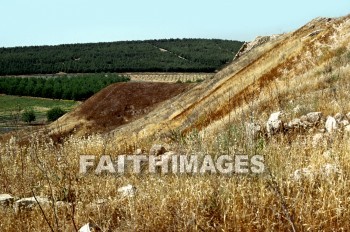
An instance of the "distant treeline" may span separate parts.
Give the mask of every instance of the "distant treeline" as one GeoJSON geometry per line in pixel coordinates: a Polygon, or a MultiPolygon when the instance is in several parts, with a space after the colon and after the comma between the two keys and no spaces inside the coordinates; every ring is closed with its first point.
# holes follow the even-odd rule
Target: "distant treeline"
{"type": "Polygon", "coordinates": [[[113,72],[212,72],[218,69],[228,62],[231,61],[243,43],[238,41],[234,41],[213,39],[170,39],[168,40],[130,41],[103,43],[75,44],[52,46],[38,46],[6,48],[0,48],[0,75],[46,74],[54,74],[59,72],[72,73],[90,73],[113,72]]]}
{"type": "Polygon", "coordinates": [[[83,100],[88,98],[98,91],[112,83],[129,81],[129,77],[120,76],[113,74],[83,74],[83,75],[39,77],[0,77],[0,93],[11,95],[39,97],[57,99],[79,100],[83,100]]]}

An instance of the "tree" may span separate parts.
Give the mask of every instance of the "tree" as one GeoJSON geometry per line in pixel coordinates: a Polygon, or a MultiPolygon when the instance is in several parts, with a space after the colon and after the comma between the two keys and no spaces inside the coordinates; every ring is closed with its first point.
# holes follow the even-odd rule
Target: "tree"
{"type": "Polygon", "coordinates": [[[31,122],[35,121],[36,117],[35,113],[33,109],[29,109],[31,110],[25,110],[22,114],[22,120],[27,123],[31,123],[31,122]]]}
{"type": "Polygon", "coordinates": [[[56,120],[66,113],[64,110],[59,107],[55,107],[51,109],[47,112],[47,120],[51,122],[56,120]]]}

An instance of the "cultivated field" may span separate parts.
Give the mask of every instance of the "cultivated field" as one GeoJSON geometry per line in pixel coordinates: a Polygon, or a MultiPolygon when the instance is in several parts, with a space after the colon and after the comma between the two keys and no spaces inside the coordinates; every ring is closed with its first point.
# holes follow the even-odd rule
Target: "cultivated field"
{"type": "Polygon", "coordinates": [[[23,97],[4,95],[0,95],[0,129],[3,133],[9,130],[22,128],[29,126],[21,120],[21,116],[25,109],[33,109],[36,116],[36,120],[31,124],[41,124],[41,125],[46,123],[46,112],[54,107],[59,107],[68,112],[78,105],[78,102],[70,100],[53,100],[42,98],[27,97],[23,97]]]}

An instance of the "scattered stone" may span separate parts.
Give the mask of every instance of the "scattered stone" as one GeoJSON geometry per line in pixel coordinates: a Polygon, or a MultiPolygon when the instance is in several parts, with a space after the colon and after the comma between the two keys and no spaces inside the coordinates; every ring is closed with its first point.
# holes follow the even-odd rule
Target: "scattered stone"
{"type": "Polygon", "coordinates": [[[127,185],[119,188],[118,189],[117,191],[120,193],[121,193],[122,196],[127,197],[133,197],[136,193],[136,187],[135,187],[130,184],[127,185]]]}
{"type": "Polygon", "coordinates": [[[152,146],[149,152],[149,155],[161,155],[165,153],[166,151],[165,147],[162,145],[156,144],[152,146]]]}
{"type": "Polygon", "coordinates": [[[300,118],[300,121],[304,123],[307,122],[308,122],[308,117],[306,115],[302,115],[300,118]]]}
{"type": "Polygon", "coordinates": [[[143,153],[142,149],[138,148],[140,149],[136,149],[134,152],[134,155],[142,155],[143,153]]]}
{"type": "Polygon", "coordinates": [[[337,123],[339,123],[344,119],[344,115],[340,113],[338,113],[334,116],[334,120],[335,119],[337,123]]]}
{"type": "Polygon", "coordinates": [[[80,228],[78,232],[91,232],[90,224],[88,223],[86,224],[80,228]]]}
{"type": "Polygon", "coordinates": [[[350,124],[348,120],[344,119],[346,120],[342,120],[340,123],[341,126],[345,127],[350,124]]]}
{"type": "Polygon", "coordinates": [[[291,128],[299,128],[303,126],[303,124],[299,118],[296,118],[294,119],[287,124],[288,127],[291,128]]]}
{"type": "Polygon", "coordinates": [[[336,119],[331,116],[328,116],[326,121],[325,126],[327,132],[331,133],[335,130],[337,129],[337,124],[336,119]]]}
{"type": "Polygon", "coordinates": [[[37,199],[33,198],[35,197],[23,198],[21,199],[16,201],[15,204],[15,211],[17,211],[23,209],[30,209],[38,203],[42,206],[50,204],[50,203],[49,199],[44,197],[39,197],[39,196],[35,198],[37,199]]]}
{"type": "Polygon", "coordinates": [[[10,207],[12,206],[14,202],[14,198],[11,195],[7,194],[0,194],[0,206],[10,207]]]}
{"type": "Polygon", "coordinates": [[[322,143],[324,139],[324,135],[320,133],[318,133],[314,135],[312,141],[312,145],[314,148],[318,147],[322,143]]]}
{"type": "Polygon", "coordinates": [[[268,135],[270,136],[274,134],[280,130],[282,129],[282,122],[281,118],[283,113],[280,111],[278,112],[272,113],[269,118],[266,124],[266,127],[268,135]]]}
{"type": "Polygon", "coordinates": [[[307,121],[313,124],[314,125],[318,124],[320,121],[322,117],[322,113],[320,112],[311,112],[306,115],[307,119],[307,121]]]}

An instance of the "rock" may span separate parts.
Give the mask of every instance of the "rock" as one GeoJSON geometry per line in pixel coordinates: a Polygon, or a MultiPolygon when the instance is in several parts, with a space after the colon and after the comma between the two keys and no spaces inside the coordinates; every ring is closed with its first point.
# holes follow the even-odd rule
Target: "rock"
{"type": "Polygon", "coordinates": [[[313,124],[314,125],[318,124],[320,121],[322,117],[322,113],[320,112],[311,112],[306,115],[307,119],[307,121],[313,124]]]}
{"type": "Polygon", "coordinates": [[[341,174],[342,172],[336,165],[327,163],[328,164],[323,165],[320,170],[320,174],[323,176],[327,177],[337,174],[341,174]]]}
{"type": "Polygon", "coordinates": [[[303,169],[299,169],[295,171],[294,172],[291,176],[292,176],[292,177],[295,181],[299,181],[306,178],[308,179],[312,179],[314,178],[314,174],[310,168],[301,168],[303,169]]]}
{"type": "Polygon", "coordinates": [[[300,119],[298,118],[296,118],[294,119],[288,123],[288,127],[291,128],[298,128],[302,126],[303,125],[300,119]]]}
{"type": "Polygon", "coordinates": [[[300,118],[300,121],[304,123],[307,122],[308,122],[308,117],[306,115],[302,115],[300,118]]]}
{"type": "Polygon", "coordinates": [[[339,124],[343,127],[345,127],[350,124],[348,120],[344,119],[346,120],[342,120],[339,124]]]}
{"type": "Polygon", "coordinates": [[[336,119],[331,116],[328,116],[325,124],[326,131],[329,133],[331,133],[335,130],[337,129],[337,124],[336,119]]]}
{"type": "Polygon", "coordinates": [[[155,156],[159,155],[164,154],[166,151],[165,147],[161,145],[157,144],[156,144],[152,146],[149,152],[149,155],[157,155],[155,156]]]}
{"type": "Polygon", "coordinates": [[[12,206],[14,202],[14,199],[11,195],[7,194],[0,194],[0,206],[12,207],[10,206],[12,206]]]}
{"type": "Polygon", "coordinates": [[[16,201],[15,204],[15,211],[17,211],[23,209],[30,209],[38,203],[42,206],[50,204],[50,203],[49,199],[44,197],[39,197],[39,196],[35,198],[37,199],[33,198],[35,197],[23,198],[21,199],[16,201]]]}
{"type": "Polygon", "coordinates": [[[280,111],[278,112],[272,113],[269,118],[266,124],[266,127],[268,135],[270,136],[274,134],[280,130],[282,129],[282,122],[281,118],[283,113],[280,111]]]}
{"type": "Polygon", "coordinates": [[[133,197],[136,193],[136,187],[135,187],[130,184],[127,185],[119,188],[118,189],[117,191],[120,193],[121,193],[122,196],[127,197],[133,197]]]}
{"type": "Polygon", "coordinates": [[[337,123],[339,123],[344,119],[344,115],[340,113],[338,113],[334,116],[334,120],[335,119],[337,123]]]}
{"type": "Polygon", "coordinates": [[[80,228],[78,232],[91,232],[90,228],[90,224],[88,223],[86,224],[80,228]]]}
{"type": "Polygon", "coordinates": [[[320,143],[322,143],[324,139],[324,135],[320,133],[318,133],[314,135],[312,139],[312,146],[315,148],[320,145],[322,144],[320,143]]]}
{"type": "Polygon", "coordinates": [[[275,34],[277,35],[265,36],[257,36],[254,41],[244,43],[243,45],[237,53],[235,57],[234,56],[234,60],[238,58],[247,53],[253,49],[269,41],[272,41],[278,38],[281,35],[275,34]]]}
{"type": "Polygon", "coordinates": [[[140,149],[136,149],[133,154],[136,155],[142,155],[143,153],[142,149],[138,148],[140,149]]]}

